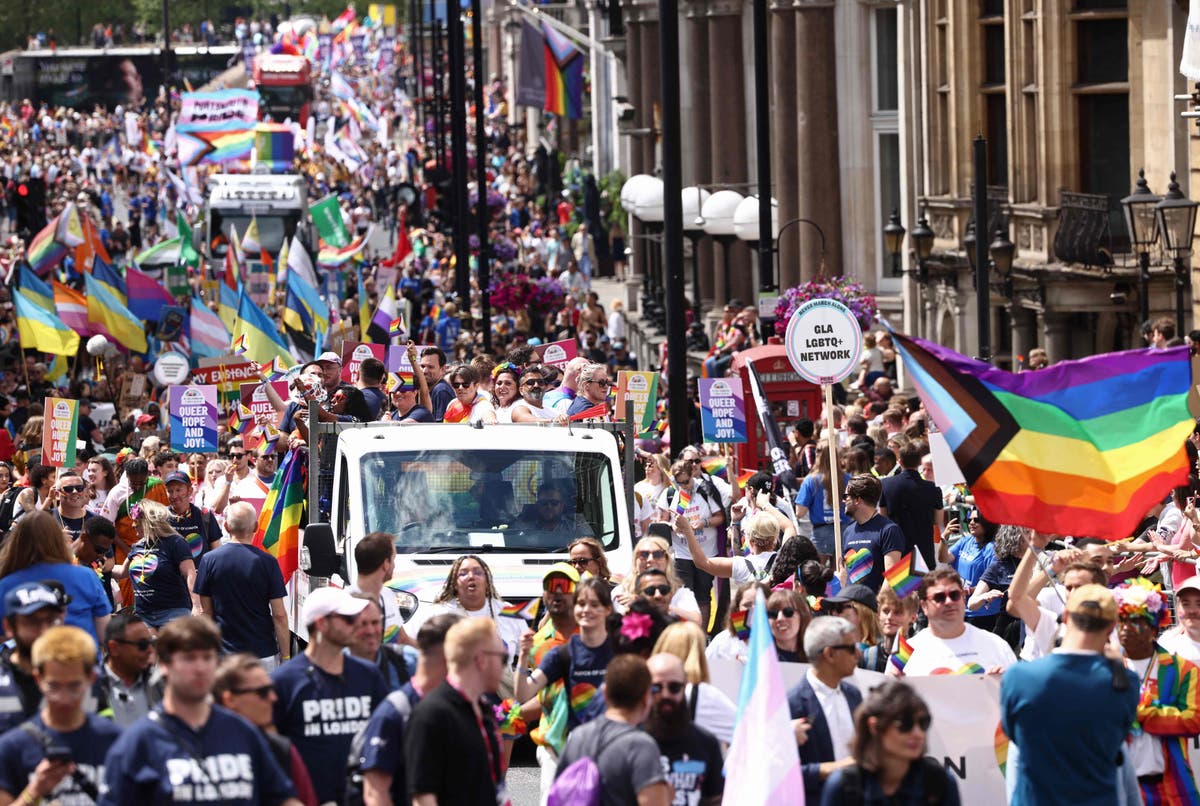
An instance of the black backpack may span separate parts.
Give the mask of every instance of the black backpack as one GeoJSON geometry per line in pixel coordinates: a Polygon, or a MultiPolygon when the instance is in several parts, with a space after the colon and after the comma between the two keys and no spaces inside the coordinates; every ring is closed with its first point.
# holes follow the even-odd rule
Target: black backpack
{"type": "Polygon", "coordinates": [[[15,505],[17,498],[26,488],[17,486],[12,486],[0,496],[0,533],[6,532],[12,528],[15,505]]]}
{"type": "MultiPolygon", "coordinates": [[[[947,787],[946,772],[941,763],[931,757],[923,757],[921,761],[923,780],[924,803],[930,806],[940,806],[944,801],[947,787]]],[[[864,771],[857,763],[842,769],[841,803],[847,806],[858,806],[864,802],[864,788],[863,783],[864,771]]]]}

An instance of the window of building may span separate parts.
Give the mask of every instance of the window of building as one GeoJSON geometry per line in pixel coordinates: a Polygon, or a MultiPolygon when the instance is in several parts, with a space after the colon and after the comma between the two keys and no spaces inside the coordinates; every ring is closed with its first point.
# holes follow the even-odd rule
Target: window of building
{"type": "Polygon", "coordinates": [[[898,83],[898,17],[896,8],[876,8],[874,12],[875,103],[874,107],[876,111],[896,111],[898,107],[899,90],[898,83]]]}
{"type": "Polygon", "coordinates": [[[1112,17],[1112,10],[1123,6],[1096,0],[1078,0],[1073,14],[1076,52],[1076,82],[1073,88],[1077,112],[1077,141],[1079,157],[1079,189],[1083,192],[1108,196],[1109,228],[1116,247],[1121,249],[1127,240],[1120,200],[1129,191],[1130,157],[1128,20],[1122,16],[1112,17]]]}
{"type": "Polygon", "coordinates": [[[1003,0],[982,0],[980,18],[983,52],[983,73],[980,90],[983,95],[984,130],[987,141],[989,184],[1008,186],[1008,121],[1007,114],[1005,24],[1003,0]]]}
{"type": "Polygon", "coordinates": [[[871,30],[871,54],[873,73],[871,126],[876,157],[876,170],[875,183],[878,206],[875,232],[879,233],[876,249],[878,277],[881,283],[890,281],[892,264],[883,242],[882,231],[892,211],[905,209],[901,197],[901,170],[898,111],[899,92],[898,71],[898,21],[896,7],[877,7],[872,9],[871,30]]]}

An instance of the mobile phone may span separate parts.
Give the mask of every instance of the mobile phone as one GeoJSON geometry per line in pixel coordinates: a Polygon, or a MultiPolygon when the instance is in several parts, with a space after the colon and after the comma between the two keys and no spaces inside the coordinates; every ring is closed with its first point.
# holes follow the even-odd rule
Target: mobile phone
{"type": "Polygon", "coordinates": [[[69,747],[58,745],[51,745],[45,750],[46,758],[52,763],[69,763],[73,761],[73,753],[69,747]]]}

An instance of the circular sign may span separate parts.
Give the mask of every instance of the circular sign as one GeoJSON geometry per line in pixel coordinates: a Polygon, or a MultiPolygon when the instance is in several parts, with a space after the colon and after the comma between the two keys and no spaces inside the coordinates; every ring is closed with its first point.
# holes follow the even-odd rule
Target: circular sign
{"type": "Polygon", "coordinates": [[[155,362],[152,372],[155,380],[160,384],[165,386],[181,384],[185,383],[190,373],[190,366],[188,358],[179,352],[170,351],[160,354],[155,362]]]}
{"type": "Polygon", "coordinates": [[[852,312],[843,303],[830,299],[821,298],[808,301],[795,311],[788,323],[785,338],[785,346],[789,361],[798,374],[814,384],[839,383],[859,367],[863,346],[863,335],[861,327],[852,312]]]}

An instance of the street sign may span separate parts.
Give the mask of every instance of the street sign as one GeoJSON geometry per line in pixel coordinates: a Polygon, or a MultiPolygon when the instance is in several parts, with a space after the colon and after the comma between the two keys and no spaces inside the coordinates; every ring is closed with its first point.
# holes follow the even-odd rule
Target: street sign
{"type": "Polygon", "coordinates": [[[785,347],[790,363],[803,378],[815,384],[829,384],[841,382],[859,367],[863,346],[863,332],[855,316],[844,304],[835,300],[821,298],[808,301],[795,311],[788,323],[785,338],[785,347]]]}

